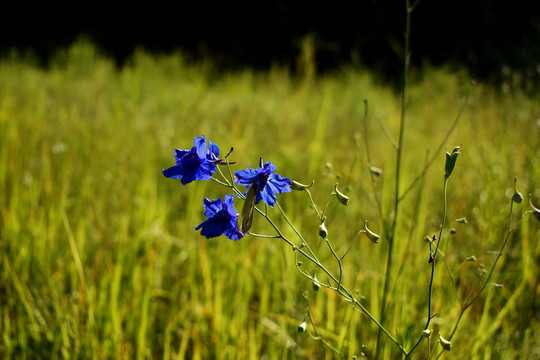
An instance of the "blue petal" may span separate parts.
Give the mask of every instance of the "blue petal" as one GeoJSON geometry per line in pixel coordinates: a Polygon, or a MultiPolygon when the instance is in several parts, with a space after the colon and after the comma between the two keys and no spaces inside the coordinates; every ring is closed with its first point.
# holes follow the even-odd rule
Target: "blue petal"
{"type": "Polygon", "coordinates": [[[227,210],[229,214],[233,217],[237,216],[238,214],[233,204],[234,204],[234,196],[232,195],[225,195],[224,199],[225,199],[223,208],[227,210]]]}
{"type": "Polygon", "coordinates": [[[276,171],[277,169],[275,165],[271,162],[266,162],[264,166],[264,170],[268,175],[276,171]]]}
{"type": "Polygon", "coordinates": [[[198,158],[197,154],[192,152],[190,152],[184,156],[181,161],[181,163],[183,166],[186,172],[188,171],[192,171],[199,167],[201,160],[202,159],[198,158]]]}
{"type": "Polygon", "coordinates": [[[273,207],[275,205],[277,198],[276,200],[276,196],[270,187],[268,185],[264,187],[264,188],[260,193],[262,200],[269,206],[273,207]]]}
{"type": "Polygon", "coordinates": [[[249,187],[254,181],[254,179],[262,170],[263,169],[258,169],[256,170],[252,168],[248,168],[245,170],[240,170],[236,172],[235,173],[234,178],[235,176],[235,181],[238,185],[245,186],[249,187]]]}
{"type": "Polygon", "coordinates": [[[289,186],[293,183],[292,182],[291,180],[282,176],[278,174],[271,174],[268,181],[266,186],[269,186],[273,192],[277,194],[278,193],[290,192],[291,191],[291,187],[289,186]]]}
{"type": "Polygon", "coordinates": [[[236,223],[237,219],[236,217],[231,219],[229,227],[224,233],[229,239],[236,241],[245,236],[245,233],[242,232],[238,229],[236,223]]]}
{"type": "Polygon", "coordinates": [[[184,171],[182,166],[180,165],[175,165],[177,166],[173,166],[167,169],[163,169],[163,175],[169,178],[177,179],[182,177],[184,171]]]}
{"type": "Polygon", "coordinates": [[[182,160],[182,158],[187,154],[191,152],[189,150],[185,150],[177,149],[175,151],[175,156],[176,164],[179,165],[181,164],[182,160]]]}
{"type": "Polygon", "coordinates": [[[196,169],[193,169],[189,171],[185,171],[181,179],[181,183],[184,185],[185,185],[193,181],[197,180],[196,175],[196,169]]]}
{"type": "Polygon", "coordinates": [[[218,146],[210,141],[208,141],[209,145],[209,149],[208,153],[206,157],[210,160],[217,160],[219,156],[220,152],[218,146]]]}
{"type": "Polygon", "coordinates": [[[196,170],[196,179],[201,180],[208,180],[212,178],[212,174],[216,171],[216,165],[213,163],[205,159],[196,170]]]}
{"type": "Polygon", "coordinates": [[[192,151],[196,153],[200,159],[204,159],[206,156],[207,149],[206,142],[204,135],[203,136],[197,137],[195,138],[194,145],[195,145],[192,151]]]}
{"type": "Polygon", "coordinates": [[[223,203],[221,199],[209,200],[211,199],[206,198],[205,197],[203,206],[205,210],[205,215],[209,218],[213,217],[216,213],[223,209],[223,203]]]}
{"type": "Polygon", "coordinates": [[[199,226],[194,229],[197,230],[202,229],[200,234],[204,236],[209,239],[210,238],[218,237],[230,228],[229,221],[219,221],[214,218],[210,218],[199,225],[199,226]]]}

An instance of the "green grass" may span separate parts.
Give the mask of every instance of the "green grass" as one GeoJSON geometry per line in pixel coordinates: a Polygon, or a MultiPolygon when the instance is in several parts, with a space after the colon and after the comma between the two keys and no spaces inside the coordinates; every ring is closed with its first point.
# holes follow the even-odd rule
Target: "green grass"
{"type": "MultiPolygon", "coordinates": [[[[351,199],[348,207],[332,202],[326,226],[337,250],[343,251],[367,218],[371,229],[383,233],[366,163],[363,100],[369,101],[368,140],[373,164],[384,171],[374,184],[384,215],[390,212],[393,190],[395,151],[382,126],[397,139],[400,119],[400,95],[361,68],[346,68],[322,78],[296,78],[278,66],[266,72],[218,73],[210,62],[190,64],[180,55],[154,56],[138,51],[129,65],[119,70],[90,44],[81,41],[56,57],[47,71],[18,56],[0,61],[0,358],[237,359],[333,358],[333,353],[307,335],[295,332],[306,311],[302,293],[312,285],[296,271],[293,251],[280,240],[247,237],[235,243],[223,237],[207,240],[192,229],[204,219],[201,199],[222,197],[226,190],[209,181],[184,185],[162,176],[161,170],[174,164],[174,149],[192,147],[193,138],[202,134],[219,145],[224,154],[232,147],[235,170],[257,166],[260,156],[276,164],[280,174],[307,184],[315,179],[314,200],[322,205],[336,182],[351,199]]],[[[458,293],[469,294],[479,282],[480,263],[488,270],[505,235],[514,177],[522,194],[532,193],[536,205],[540,205],[540,90],[523,94],[511,81],[498,90],[479,83],[472,91],[467,108],[446,144],[447,151],[460,144],[463,150],[448,185],[448,223],[466,216],[468,224],[455,224],[456,234],[442,239],[449,242],[447,260],[459,282],[458,293]],[[464,259],[475,254],[479,261],[458,267],[464,259]]],[[[491,280],[503,288],[490,287],[466,314],[445,359],[530,358],[540,356],[538,286],[540,250],[538,221],[527,215],[513,233],[491,280]]],[[[396,263],[393,272],[387,328],[400,340],[408,337],[410,347],[425,325],[430,252],[423,238],[437,233],[441,222],[444,155],[442,151],[422,181],[403,201],[394,247],[396,263]]],[[[433,155],[463,105],[470,81],[465,74],[426,66],[410,84],[401,187],[406,188],[422,170],[427,150],[433,155]]],[[[364,345],[372,352],[378,329],[330,291],[311,292],[311,312],[321,335],[350,358],[364,345]]],[[[374,314],[379,314],[387,244],[360,239],[345,260],[345,283],[363,297],[363,304],[374,314]]],[[[305,194],[295,192],[277,197],[292,220],[333,271],[331,255],[317,234],[319,225],[305,194]]],[[[433,331],[448,336],[460,310],[442,262],[435,276],[433,331]]],[[[274,234],[261,217],[255,218],[253,232],[274,234]]],[[[514,224],[529,208],[525,201],[514,209],[514,224]]],[[[397,354],[393,344],[385,342],[384,353],[389,359],[397,354]]],[[[422,343],[414,358],[427,358],[426,343],[422,343]]],[[[287,228],[275,211],[269,211],[282,228],[287,228]]]]}

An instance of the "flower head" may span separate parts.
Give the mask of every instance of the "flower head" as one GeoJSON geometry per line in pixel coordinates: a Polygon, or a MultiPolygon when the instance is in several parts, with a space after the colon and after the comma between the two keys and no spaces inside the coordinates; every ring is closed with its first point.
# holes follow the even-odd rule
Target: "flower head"
{"type": "Polygon", "coordinates": [[[273,174],[277,169],[275,165],[270,162],[266,162],[264,165],[256,169],[248,168],[244,170],[237,171],[234,176],[237,184],[248,188],[254,184],[256,184],[256,195],[255,204],[259,203],[261,199],[268,205],[272,207],[276,204],[276,194],[291,191],[291,187],[292,181],[289,179],[277,174],[273,174]]]}
{"type": "Polygon", "coordinates": [[[194,145],[191,150],[184,150],[176,149],[175,152],[176,165],[162,171],[165,177],[176,179],[181,179],[181,183],[185,185],[195,180],[208,180],[212,178],[212,174],[216,171],[216,167],[215,163],[220,161],[218,159],[219,153],[219,149],[216,145],[209,141],[209,146],[207,150],[207,147],[204,135],[195,138],[194,145]]]}
{"type": "Polygon", "coordinates": [[[230,240],[238,240],[246,235],[238,229],[237,224],[238,215],[233,205],[234,201],[233,195],[225,195],[224,202],[220,199],[210,200],[206,197],[204,200],[205,215],[209,218],[194,229],[197,230],[202,229],[200,234],[208,238],[213,238],[225,234],[230,240]]]}

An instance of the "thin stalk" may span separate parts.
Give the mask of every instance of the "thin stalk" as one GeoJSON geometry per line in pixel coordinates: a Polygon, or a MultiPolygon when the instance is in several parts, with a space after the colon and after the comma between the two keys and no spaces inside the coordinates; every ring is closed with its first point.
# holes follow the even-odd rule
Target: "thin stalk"
{"type": "MultiPolygon", "coordinates": [[[[396,233],[399,210],[400,198],[399,194],[400,188],[401,167],[403,151],[407,101],[407,86],[409,63],[410,56],[409,51],[410,42],[411,24],[410,18],[413,9],[410,5],[410,1],[406,0],[406,18],[405,41],[404,57],[403,76],[401,100],[401,112],[400,127],[398,143],[396,165],[395,189],[394,196],[394,216],[389,234],[387,234],[388,245],[386,266],[385,273],[385,279],[381,304],[381,315],[380,313],[381,324],[384,324],[386,312],[385,313],[389,291],[393,261],[393,245],[396,233]]],[[[380,340],[381,331],[379,331],[376,344],[376,358],[379,352],[380,340]]]]}
{"type": "MultiPolygon", "coordinates": [[[[439,233],[437,240],[437,244],[436,248],[434,252],[432,250],[432,243],[430,243],[430,258],[431,270],[428,295],[428,314],[424,330],[428,329],[430,323],[434,315],[432,315],[432,292],[434,276],[435,268],[435,263],[439,246],[441,241],[442,232],[445,225],[447,209],[447,185],[449,177],[445,177],[443,188],[443,214],[440,228],[439,233]]],[[[424,337],[421,335],[413,347],[409,351],[407,354],[407,358],[411,354],[422,341],[424,337]]]]}

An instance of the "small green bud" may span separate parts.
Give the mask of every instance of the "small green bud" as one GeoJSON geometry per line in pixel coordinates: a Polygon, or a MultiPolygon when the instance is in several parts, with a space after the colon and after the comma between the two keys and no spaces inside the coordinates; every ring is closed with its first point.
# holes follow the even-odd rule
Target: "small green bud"
{"type": "Polygon", "coordinates": [[[302,333],[306,331],[307,325],[306,321],[304,321],[297,327],[297,331],[300,333],[302,333]]]}
{"type": "Polygon", "coordinates": [[[368,228],[367,225],[367,220],[365,220],[364,225],[364,229],[363,231],[370,240],[374,243],[378,243],[380,238],[380,236],[375,233],[368,228]]]}
{"type": "Polygon", "coordinates": [[[458,223],[468,224],[466,223],[468,223],[465,217],[458,219],[456,219],[457,224],[458,223]]]}
{"type": "Polygon", "coordinates": [[[313,290],[315,291],[319,291],[321,286],[320,283],[317,278],[315,274],[313,277],[312,287],[313,285],[313,290]]]}
{"type": "Polygon", "coordinates": [[[349,201],[349,198],[345,195],[340,192],[337,188],[337,184],[338,186],[337,182],[334,189],[334,193],[335,193],[337,198],[343,205],[347,205],[349,201]]]}
{"type": "Polygon", "coordinates": [[[452,173],[456,163],[459,152],[460,146],[456,146],[453,150],[451,154],[447,152],[446,153],[445,174],[445,178],[448,178],[451,174],[452,173]]]}
{"type": "Polygon", "coordinates": [[[291,189],[299,191],[304,190],[309,188],[314,184],[314,180],[312,180],[311,184],[307,185],[300,183],[294,180],[292,180],[291,189]]]}
{"type": "Polygon", "coordinates": [[[538,221],[540,221],[540,209],[536,208],[532,203],[532,194],[529,194],[529,203],[533,211],[533,214],[538,221]]]}
{"type": "Polygon", "coordinates": [[[450,233],[451,235],[455,235],[456,233],[456,232],[455,228],[451,228],[453,229],[450,229],[450,233]]]}
{"type": "Polygon", "coordinates": [[[299,267],[303,265],[302,261],[298,261],[297,264],[298,268],[299,267]]]}
{"type": "Polygon", "coordinates": [[[476,256],[475,255],[471,255],[473,256],[468,257],[463,261],[467,262],[473,262],[477,260],[476,256]]]}
{"type": "Polygon", "coordinates": [[[424,239],[425,242],[427,243],[431,243],[432,241],[432,239],[428,236],[426,235],[424,239]]]}
{"type": "Polygon", "coordinates": [[[328,232],[326,228],[325,223],[326,217],[325,217],[319,227],[319,236],[324,239],[326,239],[328,235],[328,232]]]}
{"type": "Polygon", "coordinates": [[[451,349],[452,345],[450,341],[446,340],[439,334],[439,337],[440,343],[443,348],[444,349],[448,351],[451,349]]]}
{"type": "Polygon", "coordinates": [[[422,336],[425,338],[430,338],[432,331],[428,329],[424,330],[423,329],[422,336]]]}
{"type": "Polygon", "coordinates": [[[514,193],[512,197],[512,200],[518,204],[522,202],[523,198],[522,194],[517,190],[517,178],[515,178],[514,181],[514,193]]]}

